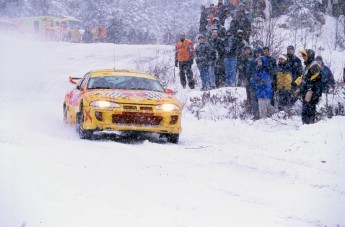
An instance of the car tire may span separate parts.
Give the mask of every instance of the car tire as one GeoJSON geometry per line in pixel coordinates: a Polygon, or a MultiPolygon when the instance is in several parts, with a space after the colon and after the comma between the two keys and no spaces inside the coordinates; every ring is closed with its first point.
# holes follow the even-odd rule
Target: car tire
{"type": "Polygon", "coordinates": [[[88,130],[83,128],[84,118],[84,111],[82,108],[81,110],[77,115],[76,129],[78,134],[81,139],[90,139],[92,138],[93,130],[88,130]]]}
{"type": "Polygon", "coordinates": [[[177,144],[179,141],[179,134],[166,134],[167,142],[177,144]]]}
{"type": "Polygon", "coordinates": [[[64,104],[63,107],[63,121],[67,124],[68,123],[67,118],[67,111],[66,104],[64,104]]]}

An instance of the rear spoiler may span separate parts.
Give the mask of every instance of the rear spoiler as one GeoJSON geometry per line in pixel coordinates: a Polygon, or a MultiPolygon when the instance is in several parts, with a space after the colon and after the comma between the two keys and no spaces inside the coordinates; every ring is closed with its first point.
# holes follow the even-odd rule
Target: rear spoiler
{"type": "Polygon", "coordinates": [[[69,76],[69,82],[75,85],[79,84],[78,83],[77,81],[74,80],[79,80],[83,78],[81,78],[69,76]]]}

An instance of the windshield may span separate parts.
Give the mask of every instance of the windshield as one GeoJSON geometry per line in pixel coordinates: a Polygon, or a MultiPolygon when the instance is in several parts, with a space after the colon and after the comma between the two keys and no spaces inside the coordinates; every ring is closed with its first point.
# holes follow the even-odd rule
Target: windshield
{"type": "Polygon", "coordinates": [[[88,82],[87,89],[115,89],[136,90],[148,90],[162,92],[166,91],[164,89],[158,81],[145,78],[128,76],[106,76],[102,77],[92,77],[88,82]]]}

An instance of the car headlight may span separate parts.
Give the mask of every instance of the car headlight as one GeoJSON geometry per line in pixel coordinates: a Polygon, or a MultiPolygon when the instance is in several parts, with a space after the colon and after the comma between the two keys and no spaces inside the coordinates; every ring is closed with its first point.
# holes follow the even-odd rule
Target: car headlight
{"type": "Polygon", "coordinates": [[[178,106],[174,104],[164,104],[160,105],[156,105],[155,108],[157,110],[162,110],[166,112],[177,111],[181,110],[180,109],[179,106],[178,106]]]}
{"type": "Polygon", "coordinates": [[[117,103],[108,101],[92,101],[90,104],[90,106],[101,108],[118,108],[121,106],[117,103]]]}

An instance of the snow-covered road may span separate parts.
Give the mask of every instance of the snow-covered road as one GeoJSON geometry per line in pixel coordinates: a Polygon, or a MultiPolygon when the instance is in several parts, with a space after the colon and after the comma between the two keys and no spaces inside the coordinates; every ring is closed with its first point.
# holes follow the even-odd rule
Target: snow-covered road
{"type": "MultiPolygon", "coordinates": [[[[100,140],[80,140],[73,127],[65,125],[62,120],[62,102],[65,94],[72,86],[67,79],[68,75],[80,76],[92,69],[114,67],[114,45],[107,44],[40,43],[0,34],[0,205],[0,227],[107,227],[111,226],[174,227],[283,226],[345,226],[345,117],[338,117],[309,126],[302,126],[299,119],[293,119],[281,124],[275,121],[263,120],[255,122],[235,120],[214,121],[198,120],[188,113],[183,116],[183,132],[177,145],[146,139],[128,142],[104,138],[100,140]]],[[[121,68],[135,68],[134,60],[139,56],[148,56],[158,49],[169,48],[165,46],[122,46],[116,46],[116,67],[121,68]]]]}

